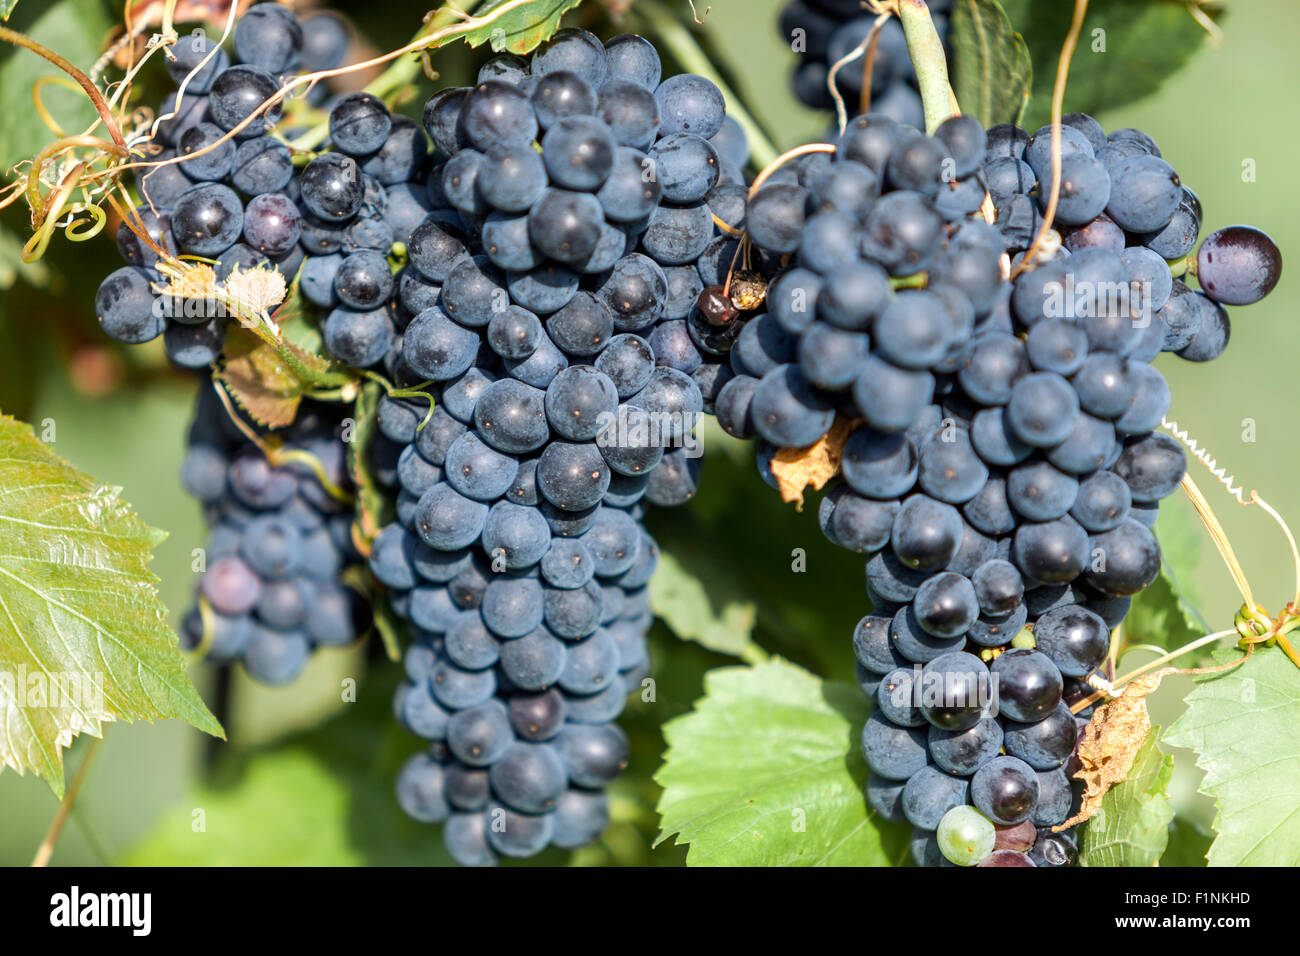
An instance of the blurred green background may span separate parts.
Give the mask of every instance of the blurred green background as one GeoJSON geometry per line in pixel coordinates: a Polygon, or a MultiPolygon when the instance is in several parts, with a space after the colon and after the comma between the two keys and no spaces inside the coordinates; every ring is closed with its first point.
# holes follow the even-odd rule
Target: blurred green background
{"type": "MultiPolygon", "coordinates": [[[[53,858],[54,864],[139,863],[423,863],[444,861],[435,831],[401,818],[390,797],[392,773],[416,744],[392,725],[387,702],[394,671],[355,650],[322,654],[296,686],[279,692],[258,688],[237,672],[220,695],[212,673],[199,664],[192,673],[210,703],[222,695],[229,743],[212,742],[179,723],[110,726],[53,858]],[[353,678],[359,689],[355,703],[344,699],[353,678]]],[[[120,485],[146,521],[171,533],[154,562],[164,600],[178,619],[191,589],[190,551],[205,539],[196,508],[181,493],[176,478],[194,385],[166,368],[159,348],[117,349],[95,327],[92,302],[98,281],[119,264],[109,237],[74,245],[59,237],[37,268],[17,264],[17,249],[28,233],[25,208],[12,207],[0,222],[0,410],[52,427],[57,452],[102,479],[120,485]]],[[[1098,117],[1108,129],[1132,125],[1149,131],[1205,205],[1205,231],[1244,221],[1269,231],[1287,255],[1300,247],[1299,191],[1288,178],[1300,141],[1288,112],[1300,87],[1300,61],[1291,49],[1300,30],[1300,6],[1289,0],[1230,2],[1221,46],[1206,46],[1158,94],[1098,117]]],[[[703,492],[683,513],[655,516],[651,530],[669,547],[708,535],[734,542],[745,563],[734,565],[711,551],[692,565],[716,599],[759,599],[758,641],[835,679],[851,677],[848,630],[863,611],[860,562],[825,545],[810,510],[795,516],[757,479],[748,451],[713,433],[703,492]],[[808,574],[790,573],[791,549],[808,550],[808,574]]],[[[1289,272],[1269,300],[1234,312],[1233,344],[1221,360],[1199,367],[1165,355],[1157,363],[1172,383],[1175,417],[1234,474],[1293,520],[1300,516],[1290,367],[1300,350],[1300,332],[1288,309],[1289,272]]],[[[698,697],[703,670],[731,662],[682,642],[656,627],[658,703],[630,705],[624,721],[634,738],[634,765],[615,791],[615,824],[601,845],[576,855],[580,863],[680,863],[678,847],[647,848],[654,830],[652,774],[663,746],[656,728],[698,697]]],[[[739,94],[781,148],[820,138],[827,120],[798,106],[786,80],[793,56],[774,28],[780,0],[714,0],[700,32],[739,94]]],[[[1258,598],[1274,611],[1291,598],[1293,572],[1285,541],[1262,510],[1240,508],[1195,464],[1192,470],[1229,532],[1258,598]]],[[[22,0],[11,24],[46,41],[83,67],[92,63],[122,4],[103,0],[22,0]]],[[[29,863],[58,806],[44,783],[6,771],[0,774],[0,864],[29,863]]],[[[0,104],[7,119],[0,146],[5,168],[34,151],[28,55],[0,49],[0,104]]],[[[1229,627],[1240,598],[1204,535],[1195,583],[1206,618],[1215,627],[1229,627]]],[[[404,0],[370,0],[364,26],[375,47],[391,49],[413,32],[428,4],[404,0]]],[[[1179,753],[1176,802],[1181,812],[1206,823],[1213,808],[1194,792],[1198,779],[1189,754],[1179,753]]],[[[1156,699],[1155,721],[1168,724],[1187,684],[1168,681],[1156,699]]],[[[434,58],[448,83],[466,75],[465,53],[445,50],[434,58]]],[[[67,754],[70,777],[87,753],[84,739],[67,754]]],[[[48,95],[57,115],[71,98],[56,90],[48,95]]]]}

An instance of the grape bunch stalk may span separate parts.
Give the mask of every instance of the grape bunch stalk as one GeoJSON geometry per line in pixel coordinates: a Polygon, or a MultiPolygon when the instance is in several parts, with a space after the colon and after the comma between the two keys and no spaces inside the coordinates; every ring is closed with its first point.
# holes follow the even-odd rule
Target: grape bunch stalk
{"type": "Polygon", "coordinates": [[[1073,761],[1088,699],[1107,659],[1111,631],[1160,570],[1160,549],[1151,531],[1161,501],[1178,487],[1186,467],[1182,445],[1159,428],[1171,403],[1170,387],[1151,363],[1163,351],[1200,363],[1222,354],[1230,331],[1225,305],[1252,304],[1279,280],[1281,257],[1266,234],[1245,225],[1218,230],[1196,248],[1203,208],[1149,136],[1131,128],[1106,134],[1091,116],[1064,117],[1054,231],[1042,242],[1044,215],[1053,198],[1052,127],[1030,134],[1009,124],[986,130],[971,117],[952,117],[928,136],[878,113],[857,118],[833,146],[799,151],[751,196],[746,211],[746,240],[784,264],[770,279],[765,311],[746,320],[727,354],[735,374],[716,399],[719,422],[733,436],[757,438],[759,472],[777,488],[774,455],[812,445],[842,422],[840,479],[819,505],[819,523],[831,542],[866,556],[866,591],[871,607],[852,635],[860,687],[877,705],[862,731],[869,805],[884,818],[913,825],[912,855],[919,865],[1054,866],[1074,861],[1078,843],[1065,825],[1079,808],[1073,761]],[[1177,279],[1194,263],[1199,290],[1177,279]]]}

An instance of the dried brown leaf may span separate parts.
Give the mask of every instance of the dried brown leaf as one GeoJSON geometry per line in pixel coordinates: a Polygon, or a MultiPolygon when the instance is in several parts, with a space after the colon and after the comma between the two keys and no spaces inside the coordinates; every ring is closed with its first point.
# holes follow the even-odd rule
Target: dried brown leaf
{"type": "Polygon", "coordinates": [[[771,468],[783,501],[796,504],[796,510],[802,510],[805,489],[810,486],[817,491],[838,474],[844,446],[855,428],[856,422],[837,414],[831,427],[819,440],[803,449],[779,449],[772,458],[771,468]]]}
{"type": "Polygon", "coordinates": [[[1113,786],[1126,780],[1136,757],[1152,728],[1145,698],[1157,689],[1164,676],[1177,672],[1177,668],[1166,668],[1137,678],[1129,682],[1120,696],[1097,709],[1085,729],[1077,754],[1081,767],[1074,777],[1085,784],[1080,810],[1074,817],[1055,827],[1053,831],[1065,830],[1089,819],[1099,810],[1106,792],[1113,786]]]}
{"type": "Polygon", "coordinates": [[[284,341],[276,348],[245,329],[232,326],[227,334],[226,359],[219,377],[242,408],[259,424],[273,428],[284,427],[293,422],[301,398],[311,386],[293,371],[281,357],[280,350],[287,350],[305,366],[325,368],[323,360],[284,341]]]}

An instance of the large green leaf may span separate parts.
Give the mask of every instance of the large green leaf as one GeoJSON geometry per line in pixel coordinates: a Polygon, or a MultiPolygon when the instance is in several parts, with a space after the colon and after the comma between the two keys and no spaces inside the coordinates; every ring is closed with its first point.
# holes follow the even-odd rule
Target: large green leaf
{"type": "Polygon", "coordinates": [[[724,598],[721,606],[715,609],[709,591],[700,579],[689,573],[673,554],[665,551],[649,584],[652,609],[680,639],[694,641],[713,651],[734,656],[751,662],[762,659],[763,653],[751,639],[757,615],[753,603],[736,599],[724,598]]]}
{"type": "MultiPolygon", "coordinates": [[[[1092,0],[1071,62],[1064,111],[1097,112],[1132,102],[1153,93],[1198,50],[1208,34],[1190,15],[1187,4],[1165,0],[1092,0]]],[[[1062,0],[1001,0],[1012,24],[1024,36],[1035,70],[1027,128],[1031,130],[1049,121],[1051,98],[1062,43],[1068,31],[1075,4],[1062,0]]]]}
{"type": "Polygon", "coordinates": [[[0,415],[0,767],[35,771],[61,797],[64,789],[62,750],[79,734],[100,735],[104,722],[178,717],[215,736],[224,733],[187,677],[175,634],[170,629],[148,563],[163,534],[142,522],[121,498],[120,489],[103,484],[59,458],[24,424],[0,415]]]}
{"type": "Polygon", "coordinates": [[[962,111],[979,119],[986,127],[1005,122],[1018,122],[1027,106],[1033,73],[1028,49],[1024,40],[1014,29],[997,0],[955,0],[950,19],[948,38],[952,52],[954,89],[962,111]]]}
{"type": "Polygon", "coordinates": [[[1107,792],[1097,813],[1088,821],[1081,845],[1080,864],[1084,866],[1105,866],[1148,867],[1157,865],[1166,848],[1173,811],[1167,796],[1167,789],[1173,774],[1173,756],[1162,754],[1158,747],[1158,728],[1153,728],[1136,755],[1127,779],[1107,792]]]}
{"type": "Polygon", "coordinates": [[[663,730],[669,748],[655,780],[665,789],[659,803],[662,841],[677,833],[678,843],[689,843],[688,865],[893,865],[906,855],[906,829],[882,822],[866,805],[863,793],[866,771],[856,739],[867,714],[866,700],[856,688],[824,682],[780,658],[752,667],[720,668],[707,674],[704,695],[693,712],[670,721],[663,730]]]}
{"type": "MultiPolygon", "coordinates": [[[[5,119],[0,125],[0,169],[8,169],[20,160],[31,157],[56,138],[33,107],[32,94],[34,83],[43,76],[68,76],[34,52],[0,43],[0,115],[5,119]]],[[[99,0],[49,0],[39,3],[25,3],[18,7],[7,25],[12,29],[22,32],[58,53],[83,71],[88,71],[100,55],[103,40],[112,25],[107,4],[99,0]]],[[[95,109],[83,92],[48,86],[42,90],[42,99],[68,134],[81,133],[95,117],[95,109]]]]}
{"type": "MultiPolygon", "coordinates": [[[[1294,866],[1300,864],[1300,721],[1300,672],[1278,648],[1258,649],[1243,665],[1200,682],[1187,698],[1187,709],[1164,737],[1169,744],[1194,750],[1206,777],[1200,790],[1216,799],[1215,840],[1208,855],[1210,865],[1294,866]]],[[[1220,661],[1232,660],[1239,652],[1230,649],[1217,655],[1220,661]]]]}
{"type": "Polygon", "coordinates": [[[581,0],[536,0],[518,5],[506,13],[492,18],[492,13],[513,0],[494,0],[474,12],[477,18],[491,17],[490,22],[460,36],[473,48],[488,43],[494,52],[528,53],[557,33],[562,15],[580,5],[581,0]]]}

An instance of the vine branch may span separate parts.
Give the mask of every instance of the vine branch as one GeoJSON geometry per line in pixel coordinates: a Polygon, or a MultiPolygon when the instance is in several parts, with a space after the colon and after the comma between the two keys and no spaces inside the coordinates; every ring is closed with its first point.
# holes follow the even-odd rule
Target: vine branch
{"type": "Polygon", "coordinates": [[[102,736],[92,740],[89,745],[73,780],[33,859],[32,866],[38,868],[47,866],[81,788],[84,783],[92,762],[103,740],[102,736]]]}

